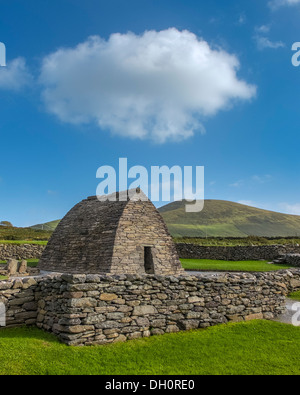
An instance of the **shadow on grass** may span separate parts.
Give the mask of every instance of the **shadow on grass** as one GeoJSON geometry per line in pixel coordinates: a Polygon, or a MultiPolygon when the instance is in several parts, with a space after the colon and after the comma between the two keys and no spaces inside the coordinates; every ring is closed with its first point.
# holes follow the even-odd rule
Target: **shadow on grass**
{"type": "Polygon", "coordinates": [[[18,326],[20,327],[10,328],[5,328],[7,327],[0,328],[0,340],[3,339],[28,339],[45,341],[53,343],[58,343],[62,344],[55,335],[47,332],[34,326],[18,326]]]}

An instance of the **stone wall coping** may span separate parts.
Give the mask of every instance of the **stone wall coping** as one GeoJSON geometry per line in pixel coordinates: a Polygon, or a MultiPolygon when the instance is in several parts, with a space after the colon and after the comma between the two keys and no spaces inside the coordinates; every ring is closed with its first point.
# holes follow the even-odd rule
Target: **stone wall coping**
{"type": "Polygon", "coordinates": [[[166,281],[176,283],[182,281],[194,281],[196,280],[206,282],[217,282],[215,283],[223,282],[227,280],[257,280],[263,278],[274,278],[275,276],[279,279],[285,276],[293,277],[295,275],[300,275],[300,268],[292,268],[290,269],[283,269],[275,271],[265,272],[216,272],[219,276],[212,277],[209,275],[205,275],[205,272],[199,272],[199,274],[174,276],[166,276],[149,274],[141,275],[125,274],[115,275],[111,274],[107,275],[97,274],[78,274],[56,273],[51,273],[37,276],[13,278],[0,281],[0,290],[3,283],[4,284],[10,284],[12,288],[16,282],[22,281],[24,285],[33,281],[38,282],[52,280],[64,281],[71,284],[82,283],[98,283],[103,282],[126,281],[135,282],[133,281],[156,280],[161,282],[166,281]]]}

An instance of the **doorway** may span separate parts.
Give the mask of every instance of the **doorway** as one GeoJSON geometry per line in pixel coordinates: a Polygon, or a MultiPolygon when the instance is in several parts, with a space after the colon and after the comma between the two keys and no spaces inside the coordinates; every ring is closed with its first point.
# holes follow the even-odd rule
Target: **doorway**
{"type": "Polygon", "coordinates": [[[144,263],[145,273],[148,274],[154,274],[154,265],[152,251],[152,247],[147,246],[145,247],[144,248],[144,263]]]}

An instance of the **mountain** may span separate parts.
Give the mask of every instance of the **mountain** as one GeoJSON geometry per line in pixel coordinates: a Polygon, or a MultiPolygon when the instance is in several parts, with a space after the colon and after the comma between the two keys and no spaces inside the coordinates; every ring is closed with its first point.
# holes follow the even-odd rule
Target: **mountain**
{"type": "MultiPolygon", "coordinates": [[[[205,200],[204,209],[198,213],[185,213],[185,201],[174,202],[159,208],[159,210],[164,219],[171,234],[175,237],[241,237],[254,236],[277,237],[300,237],[300,216],[284,214],[260,209],[229,201],[215,200],[205,200]]],[[[57,220],[48,223],[36,225],[31,227],[32,229],[53,231],[61,220],[57,220]]]]}
{"type": "Polygon", "coordinates": [[[172,236],[177,237],[241,237],[254,236],[277,237],[300,236],[300,216],[284,214],[279,213],[256,208],[228,201],[216,200],[205,200],[204,209],[198,213],[185,213],[185,201],[174,202],[160,208],[159,210],[165,221],[172,236]]]}
{"type": "Polygon", "coordinates": [[[60,221],[61,220],[57,220],[53,221],[42,224],[35,225],[30,227],[31,229],[40,230],[53,231],[55,230],[57,226],[60,221]]]}

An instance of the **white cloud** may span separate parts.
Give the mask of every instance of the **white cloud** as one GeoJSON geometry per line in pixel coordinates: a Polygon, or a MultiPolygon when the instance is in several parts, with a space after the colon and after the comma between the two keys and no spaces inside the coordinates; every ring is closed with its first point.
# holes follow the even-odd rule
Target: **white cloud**
{"type": "Polygon", "coordinates": [[[253,201],[249,200],[239,200],[237,203],[253,207],[257,207],[257,203],[253,201]]]}
{"type": "Polygon", "coordinates": [[[77,124],[96,122],[100,129],[109,129],[113,134],[142,139],[151,139],[160,143],[170,140],[182,140],[190,137],[197,131],[204,131],[202,124],[205,117],[214,115],[221,110],[228,109],[237,101],[252,99],[256,93],[256,87],[238,78],[236,73],[240,66],[237,57],[219,49],[212,49],[207,42],[197,38],[193,33],[172,28],[160,32],[148,31],[141,35],[136,35],[132,33],[111,35],[107,41],[95,35],[74,48],[63,48],[43,59],[40,81],[43,86],[43,97],[47,110],[55,115],[62,121],[77,124]]]}
{"type": "Polygon", "coordinates": [[[244,25],[246,23],[247,19],[245,13],[243,13],[239,15],[239,18],[237,24],[240,25],[244,25]]]}
{"type": "Polygon", "coordinates": [[[300,0],[272,0],[268,3],[271,8],[271,9],[275,10],[283,6],[292,6],[300,4],[300,0]]]}
{"type": "Polygon", "coordinates": [[[0,90],[18,90],[25,86],[29,84],[32,78],[27,68],[25,60],[22,58],[17,58],[8,63],[6,67],[0,67],[0,90]]]}
{"type": "Polygon", "coordinates": [[[47,194],[49,195],[53,195],[51,196],[56,195],[57,195],[57,191],[53,190],[47,190],[47,194]]]}
{"type": "Polygon", "coordinates": [[[252,176],[252,180],[258,183],[263,184],[272,180],[272,176],[268,174],[264,175],[256,175],[252,176]]]}
{"type": "Polygon", "coordinates": [[[259,26],[256,26],[254,30],[255,30],[254,40],[256,41],[257,46],[259,50],[263,50],[267,48],[272,49],[276,49],[280,48],[285,47],[285,44],[281,41],[271,41],[267,36],[271,29],[270,25],[263,25],[259,26]]]}
{"type": "Polygon", "coordinates": [[[300,203],[291,204],[289,203],[261,203],[250,200],[239,200],[238,203],[253,207],[259,208],[270,211],[288,214],[296,215],[300,215],[300,203]]]}
{"type": "Polygon", "coordinates": [[[233,187],[238,188],[244,185],[244,180],[239,180],[231,184],[228,185],[231,187],[233,187]]]}
{"type": "Polygon", "coordinates": [[[259,36],[258,34],[255,38],[256,40],[258,49],[262,50],[268,48],[272,49],[276,49],[280,48],[285,47],[285,44],[281,41],[272,41],[268,38],[264,36],[259,36]]]}
{"type": "Polygon", "coordinates": [[[282,211],[286,213],[296,215],[300,215],[300,203],[293,204],[285,203],[280,203],[279,206],[282,211]]]}
{"type": "Polygon", "coordinates": [[[261,25],[263,26],[259,26],[255,28],[255,30],[256,32],[261,34],[265,34],[270,32],[270,26],[268,25],[261,25]]]}

